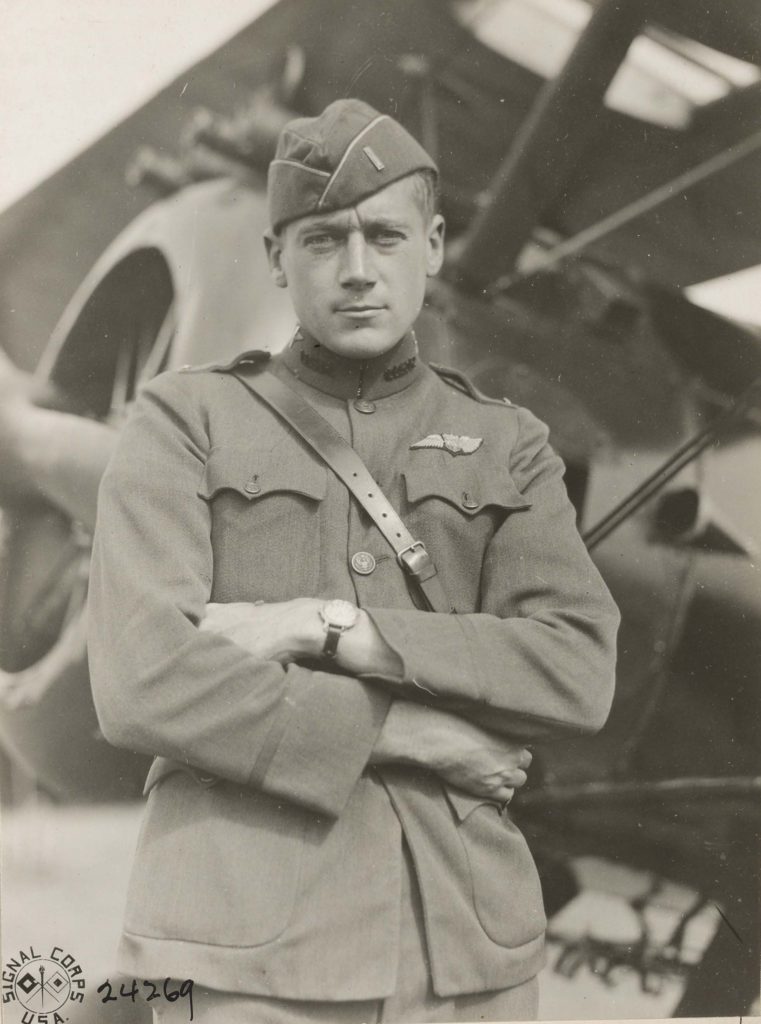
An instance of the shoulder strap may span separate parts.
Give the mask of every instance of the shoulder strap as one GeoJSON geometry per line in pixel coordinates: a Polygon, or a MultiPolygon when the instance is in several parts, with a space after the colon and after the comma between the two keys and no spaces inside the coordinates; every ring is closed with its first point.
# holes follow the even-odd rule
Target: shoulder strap
{"type": "Polygon", "coordinates": [[[405,573],[425,610],[450,613],[454,611],[446,595],[435,566],[423,543],[414,539],[355,451],[309,403],[273,374],[262,371],[260,366],[242,365],[232,373],[246,388],[261,399],[299,434],[342,481],[357,501],[366,511],[395,552],[398,563],[405,573]]]}
{"type": "Polygon", "coordinates": [[[475,400],[483,404],[491,404],[512,407],[513,403],[506,397],[498,398],[490,396],[481,391],[470,379],[467,375],[456,369],[432,362],[428,366],[446,383],[475,400]]]}

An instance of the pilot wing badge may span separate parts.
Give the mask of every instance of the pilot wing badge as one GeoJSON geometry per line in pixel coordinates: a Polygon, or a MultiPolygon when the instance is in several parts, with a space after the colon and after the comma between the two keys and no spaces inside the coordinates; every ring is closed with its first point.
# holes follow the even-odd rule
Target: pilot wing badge
{"type": "Polygon", "coordinates": [[[428,435],[424,438],[410,445],[410,450],[432,448],[445,450],[454,456],[471,454],[478,450],[483,443],[483,438],[479,437],[474,438],[464,435],[457,435],[446,433],[428,435]]]}

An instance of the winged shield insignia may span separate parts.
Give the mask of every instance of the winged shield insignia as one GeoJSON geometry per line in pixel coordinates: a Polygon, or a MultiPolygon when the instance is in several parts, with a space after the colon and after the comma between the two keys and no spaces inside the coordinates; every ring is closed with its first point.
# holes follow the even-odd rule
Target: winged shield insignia
{"type": "Polygon", "coordinates": [[[458,435],[446,433],[428,434],[425,438],[410,445],[410,450],[429,448],[433,448],[447,450],[452,456],[473,454],[483,443],[483,438],[479,437],[474,438],[466,435],[458,435]]]}

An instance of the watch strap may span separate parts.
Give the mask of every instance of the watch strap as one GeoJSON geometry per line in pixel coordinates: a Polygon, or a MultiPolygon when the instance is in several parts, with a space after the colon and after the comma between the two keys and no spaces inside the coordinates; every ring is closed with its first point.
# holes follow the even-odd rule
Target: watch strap
{"type": "Polygon", "coordinates": [[[326,635],[322,652],[322,656],[328,659],[334,658],[337,652],[338,642],[343,630],[333,624],[327,624],[326,629],[326,635]]]}

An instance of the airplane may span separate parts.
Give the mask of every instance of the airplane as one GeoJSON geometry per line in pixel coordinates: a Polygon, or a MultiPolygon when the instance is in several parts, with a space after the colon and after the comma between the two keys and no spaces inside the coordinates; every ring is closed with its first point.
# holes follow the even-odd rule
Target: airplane
{"type": "Polygon", "coordinates": [[[417,332],[426,357],[464,370],[483,391],[527,405],[549,424],[582,534],[622,610],[617,694],[609,723],[597,738],[537,749],[530,783],[514,802],[515,815],[543,864],[548,904],[558,906],[574,892],[566,858],[591,851],[690,885],[731,922],[718,930],[697,970],[684,962],[681,932],[665,951],[643,947],[633,961],[639,972],[681,970],[688,981],[677,1015],[745,1013],[758,993],[759,883],[761,591],[754,562],[760,545],[758,476],[761,339],[757,330],[702,309],[685,297],[685,287],[761,263],[761,17],[753,0],[657,5],[650,0],[389,0],[361,5],[345,0],[280,0],[242,32],[171,85],[0,217],[0,287],[25,314],[4,325],[6,351],[29,370],[0,364],[0,395],[13,395],[17,417],[33,404],[50,411],[50,440],[86,423],[88,442],[61,452],[58,474],[68,474],[69,487],[27,473],[0,416],[0,498],[4,528],[0,584],[0,741],[12,759],[58,799],[137,798],[147,769],[146,760],[100,740],[89,691],[83,613],[95,488],[104,456],[141,382],[169,367],[229,359],[244,349],[281,347],[292,330],[289,307],[269,282],[260,235],[266,226],[263,184],[278,132],[293,115],[314,113],[340,95],[355,95],[401,119],[437,158],[442,171],[442,202],[451,241],[443,278],[432,284],[417,332]]]}

